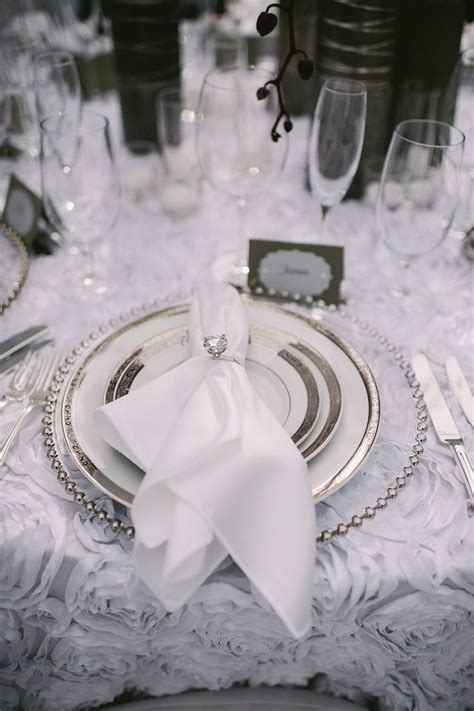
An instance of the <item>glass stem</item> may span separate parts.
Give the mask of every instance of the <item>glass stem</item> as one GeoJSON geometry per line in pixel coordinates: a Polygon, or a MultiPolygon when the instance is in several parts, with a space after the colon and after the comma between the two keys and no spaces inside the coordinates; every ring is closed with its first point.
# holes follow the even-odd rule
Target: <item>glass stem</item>
{"type": "Polygon", "coordinates": [[[402,259],[400,263],[401,267],[401,275],[400,288],[400,292],[402,296],[406,296],[410,291],[408,284],[409,280],[409,274],[410,262],[402,259]]]}
{"type": "Polygon", "coordinates": [[[327,226],[329,209],[331,209],[327,206],[321,205],[322,216],[321,231],[321,241],[323,241],[325,234],[326,236],[327,230],[327,226]]]}
{"type": "Polygon", "coordinates": [[[90,245],[86,244],[81,244],[80,249],[83,260],[82,275],[83,273],[82,280],[84,284],[89,285],[93,283],[95,279],[95,264],[94,251],[90,245]]]}
{"type": "Polygon", "coordinates": [[[245,197],[239,197],[237,203],[237,207],[238,211],[237,220],[240,245],[239,250],[239,265],[246,266],[248,261],[248,250],[247,227],[247,201],[245,197]]]}

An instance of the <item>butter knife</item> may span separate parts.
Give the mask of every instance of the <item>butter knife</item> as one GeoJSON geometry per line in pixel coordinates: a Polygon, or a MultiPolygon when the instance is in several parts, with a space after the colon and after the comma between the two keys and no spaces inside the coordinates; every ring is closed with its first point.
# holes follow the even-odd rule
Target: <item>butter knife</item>
{"type": "Polygon", "coordinates": [[[474,398],[458,361],[455,356],[449,356],[446,361],[445,367],[451,387],[469,423],[474,427],[474,398]]]}
{"type": "Polygon", "coordinates": [[[430,417],[439,440],[443,443],[452,446],[458,464],[463,474],[467,490],[470,497],[474,497],[474,471],[459,431],[446,403],[434,375],[428,360],[424,354],[417,354],[412,362],[416,375],[424,392],[424,397],[430,417]]]}
{"type": "Polygon", "coordinates": [[[48,332],[48,327],[44,325],[31,327],[19,333],[0,343],[0,362],[8,358],[21,349],[37,340],[46,336],[48,332]]]}

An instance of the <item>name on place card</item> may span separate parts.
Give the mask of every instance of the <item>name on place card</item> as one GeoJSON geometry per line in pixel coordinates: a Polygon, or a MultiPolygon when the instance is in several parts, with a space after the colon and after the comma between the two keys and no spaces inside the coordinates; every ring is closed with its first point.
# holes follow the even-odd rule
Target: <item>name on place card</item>
{"type": "Polygon", "coordinates": [[[344,247],[291,242],[251,239],[249,243],[249,265],[248,286],[252,293],[281,299],[289,299],[303,302],[322,299],[327,304],[341,304],[340,286],[344,276],[344,247]]]}

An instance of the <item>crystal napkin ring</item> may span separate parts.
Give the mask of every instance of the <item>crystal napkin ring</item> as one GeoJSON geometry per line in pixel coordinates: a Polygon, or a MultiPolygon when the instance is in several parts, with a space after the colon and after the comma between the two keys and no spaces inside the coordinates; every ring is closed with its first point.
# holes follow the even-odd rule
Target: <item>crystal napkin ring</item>
{"type": "Polygon", "coordinates": [[[205,350],[211,357],[216,358],[221,357],[226,350],[228,345],[228,340],[225,334],[215,335],[205,336],[203,339],[203,345],[205,350]]]}
{"type": "Polygon", "coordinates": [[[224,355],[228,345],[228,340],[225,334],[221,334],[219,335],[211,335],[203,338],[203,346],[206,351],[213,359],[226,360],[240,364],[234,357],[224,355]]]}

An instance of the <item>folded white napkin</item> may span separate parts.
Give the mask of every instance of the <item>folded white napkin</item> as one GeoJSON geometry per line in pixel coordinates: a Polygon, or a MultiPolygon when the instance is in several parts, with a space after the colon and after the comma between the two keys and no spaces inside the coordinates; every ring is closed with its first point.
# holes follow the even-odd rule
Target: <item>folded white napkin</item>
{"type": "Polygon", "coordinates": [[[189,319],[189,359],[158,378],[95,412],[99,431],[106,441],[142,468],[146,474],[133,503],[132,516],[136,531],[134,554],[138,573],[169,610],[179,609],[226,556],[230,555],[277,613],[294,636],[303,636],[310,624],[315,546],[315,516],[306,464],[294,444],[251,385],[244,366],[248,340],[248,323],[245,309],[237,292],[228,285],[212,284],[203,287],[191,305],[189,319]],[[213,358],[204,350],[203,337],[226,333],[228,344],[224,359],[213,358]]]}

